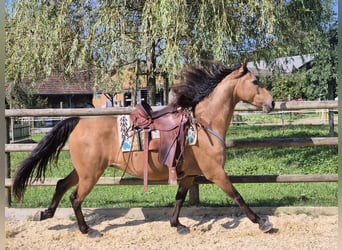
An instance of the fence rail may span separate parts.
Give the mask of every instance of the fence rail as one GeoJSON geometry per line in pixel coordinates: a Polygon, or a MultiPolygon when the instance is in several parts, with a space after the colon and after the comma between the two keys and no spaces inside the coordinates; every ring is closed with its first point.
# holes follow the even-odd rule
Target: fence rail
{"type": "MultiPolygon", "coordinates": [[[[315,146],[325,146],[338,145],[338,137],[312,137],[308,138],[272,138],[254,139],[226,140],[226,148],[246,148],[269,147],[292,147],[315,146]]],[[[34,117],[49,116],[53,117],[84,116],[113,115],[129,114],[135,110],[127,106],[126,108],[86,109],[32,109],[10,110],[5,110],[5,117],[34,117]]],[[[337,174],[325,174],[303,175],[293,174],[295,175],[266,175],[244,176],[229,176],[233,183],[282,183],[286,182],[290,183],[299,182],[337,182],[338,178],[337,174]]],[[[276,111],[282,110],[283,111],[307,109],[313,109],[336,110],[338,107],[338,101],[311,101],[309,102],[277,102],[275,106],[276,111]]],[[[97,185],[142,185],[142,180],[130,177],[121,178],[113,177],[101,177],[97,185]]],[[[12,152],[31,152],[37,144],[5,144],[5,151],[8,155],[12,152]]],[[[207,180],[202,176],[196,178],[194,187],[190,193],[190,203],[199,204],[198,184],[210,184],[211,182],[207,180]]],[[[30,184],[33,186],[54,186],[60,178],[46,178],[44,182],[37,182],[30,184]]],[[[258,110],[255,107],[244,103],[240,103],[236,106],[235,111],[246,112],[258,110]]],[[[10,173],[10,163],[8,162],[6,178],[5,179],[5,187],[9,189],[12,184],[10,173]]],[[[167,181],[148,181],[152,185],[162,185],[167,184],[167,181]]],[[[62,150],[69,150],[67,144],[62,150]]],[[[8,202],[10,206],[10,196],[8,193],[8,202]]],[[[157,106],[152,109],[157,109],[162,108],[157,106]]]]}
{"type": "MultiPolygon", "coordinates": [[[[29,116],[34,117],[49,116],[53,117],[74,116],[87,116],[110,115],[121,115],[128,114],[134,111],[134,108],[128,107],[115,107],[111,108],[90,108],[68,109],[5,109],[5,117],[22,117],[29,116]]],[[[333,110],[338,108],[338,101],[307,101],[305,102],[276,102],[274,110],[279,111],[309,109],[324,109],[333,110]]],[[[257,108],[249,104],[240,102],[236,106],[234,110],[237,111],[257,111],[257,108]]],[[[153,109],[160,109],[162,106],[154,106],[153,109]]]]}
{"type": "MultiPolygon", "coordinates": [[[[338,137],[312,137],[308,138],[275,138],[253,139],[227,140],[226,141],[226,148],[243,148],[274,147],[283,147],[318,146],[329,146],[338,145],[338,137]]],[[[33,150],[37,145],[36,143],[30,143],[26,144],[5,144],[5,152],[29,152],[33,150]]],[[[65,151],[69,150],[68,144],[61,149],[65,151]]]]}
{"type": "MultiPolygon", "coordinates": [[[[310,182],[338,182],[338,174],[312,174],[308,175],[294,174],[292,175],[256,175],[234,176],[229,176],[230,180],[234,183],[287,183],[310,182]]],[[[110,185],[143,185],[143,180],[138,178],[132,177],[101,177],[97,183],[97,185],[103,185],[101,186],[110,185]]],[[[30,184],[30,186],[55,186],[60,178],[47,178],[43,181],[37,181],[30,184]]],[[[199,176],[195,178],[195,184],[212,184],[212,182],[208,180],[203,176],[199,176]]],[[[168,185],[168,180],[150,180],[148,185],[168,185]]],[[[10,178],[5,178],[5,187],[11,187],[12,185],[10,178]]]]}

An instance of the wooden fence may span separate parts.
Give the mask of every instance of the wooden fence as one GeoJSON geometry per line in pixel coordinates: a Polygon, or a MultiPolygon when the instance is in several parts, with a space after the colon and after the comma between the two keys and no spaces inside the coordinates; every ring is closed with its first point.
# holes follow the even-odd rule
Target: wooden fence
{"type": "Polygon", "coordinates": [[[30,136],[30,124],[26,122],[17,124],[16,123],[12,124],[11,137],[10,135],[11,141],[11,143],[13,143],[27,140],[30,136]]]}
{"type": "MultiPolygon", "coordinates": [[[[244,148],[267,147],[292,147],[315,146],[325,146],[338,145],[338,137],[314,137],[310,138],[280,138],[229,140],[226,141],[227,148],[244,148]]],[[[134,109],[129,107],[124,108],[88,109],[33,109],[5,110],[5,116],[7,121],[11,117],[38,117],[45,116],[54,117],[83,116],[112,115],[130,114],[134,109]]],[[[338,174],[324,174],[302,175],[296,174],[294,175],[264,175],[242,176],[230,176],[233,183],[276,183],[311,182],[338,182],[338,174]]],[[[337,111],[338,105],[338,101],[308,101],[306,102],[277,102],[275,106],[275,111],[312,110],[327,110],[332,113],[333,110],[337,111]]],[[[12,184],[11,177],[10,152],[30,152],[37,144],[5,144],[6,160],[6,173],[5,186],[7,190],[6,194],[7,206],[10,206],[11,201],[10,194],[10,188],[12,184]]],[[[141,179],[130,177],[121,178],[115,177],[101,177],[97,185],[142,185],[143,183],[141,179]]],[[[202,176],[196,178],[194,187],[190,191],[190,204],[199,204],[199,184],[209,184],[211,183],[202,176]]],[[[43,183],[39,182],[33,183],[32,186],[55,186],[59,178],[46,178],[43,183]]],[[[244,112],[254,111],[257,109],[249,104],[240,103],[236,106],[235,111],[244,112]]],[[[149,181],[149,185],[162,185],[167,184],[167,180],[163,181],[149,181]]],[[[333,119],[329,119],[329,125],[333,127],[333,119]]],[[[68,150],[67,144],[62,150],[68,150]]],[[[155,110],[161,107],[154,107],[155,110]]]]}

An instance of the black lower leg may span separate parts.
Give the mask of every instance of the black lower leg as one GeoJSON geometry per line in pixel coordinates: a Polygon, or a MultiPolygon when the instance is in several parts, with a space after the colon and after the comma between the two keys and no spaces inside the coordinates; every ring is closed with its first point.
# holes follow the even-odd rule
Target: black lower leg
{"type": "Polygon", "coordinates": [[[250,220],[254,223],[259,223],[260,219],[260,217],[249,208],[242,197],[238,192],[236,192],[237,194],[235,198],[234,197],[234,202],[237,204],[250,220]]]}
{"type": "Polygon", "coordinates": [[[180,183],[177,191],[176,198],[176,202],[173,210],[172,215],[170,219],[170,223],[172,227],[177,227],[179,226],[184,227],[179,221],[179,216],[181,208],[188,192],[190,186],[192,185],[194,178],[190,177],[192,178],[183,179],[180,183]]]}
{"type": "Polygon", "coordinates": [[[185,190],[184,188],[179,188],[176,195],[176,201],[171,218],[170,219],[170,223],[172,227],[182,226],[180,222],[179,221],[179,216],[181,208],[187,194],[188,189],[185,190]]]}
{"type": "Polygon", "coordinates": [[[78,200],[77,195],[77,190],[70,195],[70,199],[78,224],[80,231],[85,234],[88,233],[89,227],[86,223],[81,209],[81,204],[82,202],[78,200]]]}
{"type": "Polygon", "coordinates": [[[236,192],[237,194],[234,199],[234,201],[241,209],[246,215],[253,223],[258,223],[260,231],[266,232],[270,231],[273,227],[272,223],[267,220],[269,219],[265,218],[261,218],[249,208],[241,196],[238,192],[236,192]]]}
{"type": "Polygon", "coordinates": [[[61,199],[68,189],[77,184],[77,175],[75,171],[72,171],[67,177],[57,182],[55,192],[53,196],[52,200],[49,206],[46,210],[38,212],[34,217],[33,220],[37,221],[41,221],[53,217],[61,199]]]}

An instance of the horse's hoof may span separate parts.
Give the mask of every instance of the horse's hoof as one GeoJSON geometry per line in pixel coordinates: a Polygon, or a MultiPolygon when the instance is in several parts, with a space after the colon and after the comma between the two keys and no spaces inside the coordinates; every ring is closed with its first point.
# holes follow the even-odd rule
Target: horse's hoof
{"type": "Polygon", "coordinates": [[[266,217],[264,220],[263,218],[259,224],[259,229],[263,232],[265,233],[270,231],[273,227],[273,225],[266,217]]]}
{"type": "Polygon", "coordinates": [[[88,232],[87,233],[88,237],[91,238],[98,238],[103,236],[103,234],[98,231],[94,229],[89,228],[88,232]]]}
{"type": "Polygon", "coordinates": [[[41,221],[42,219],[42,213],[44,212],[39,211],[33,216],[32,220],[35,221],[41,221]]]}
{"type": "Polygon", "coordinates": [[[183,235],[188,234],[190,233],[190,229],[187,227],[181,224],[177,226],[177,230],[178,234],[183,235]]]}

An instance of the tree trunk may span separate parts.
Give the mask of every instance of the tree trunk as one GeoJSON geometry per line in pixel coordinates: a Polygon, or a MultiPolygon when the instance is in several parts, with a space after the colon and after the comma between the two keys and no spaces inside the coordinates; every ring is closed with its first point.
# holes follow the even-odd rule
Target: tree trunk
{"type": "Polygon", "coordinates": [[[131,99],[131,105],[133,108],[136,104],[141,102],[142,101],[138,100],[138,92],[137,94],[139,87],[139,79],[140,69],[139,65],[140,61],[138,60],[136,60],[135,71],[135,79],[133,85],[131,99]]]}
{"type": "Polygon", "coordinates": [[[151,105],[153,106],[156,105],[156,78],[155,74],[156,64],[155,47],[155,44],[156,43],[152,42],[150,47],[146,54],[147,64],[147,92],[148,90],[147,98],[147,102],[151,105]]]}
{"type": "Polygon", "coordinates": [[[165,71],[163,74],[164,81],[163,96],[163,105],[167,105],[169,102],[169,82],[168,75],[165,71]]]}

